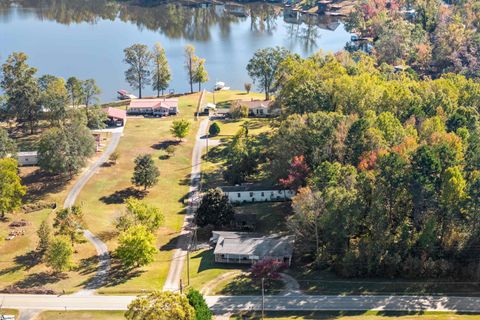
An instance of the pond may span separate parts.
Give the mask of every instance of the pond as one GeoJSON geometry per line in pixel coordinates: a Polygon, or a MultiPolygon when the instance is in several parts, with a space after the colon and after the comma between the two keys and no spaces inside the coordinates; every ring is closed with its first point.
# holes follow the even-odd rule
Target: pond
{"type": "MultiPolygon", "coordinates": [[[[184,92],[189,89],[184,63],[183,48],[188,44],[195,46],[197,55],[205,59],[210,81],[205,86],[210,90],[216,81],[222,81],[233,89],[243,89],[244,82],[251,82],[245,68],[253,53],[262,47],[282,46],[305,57],[321,49],[326,52],[341,50],[350,39],[350,35],[336,18],[312,15],[302,16],[283,11],[281,7],[263,3],[243,5],[209,5],[189,6],[180,4],[176,1],[153,7],[132,6],[114,1],[100,0],[0,0],[0,58],[2,62],[13,51],[22,51],[29,55],[31,65],[38,68],[38,75],[51,74],[67,78],[72,75],[82,79],[95,78],[102,90],[101,101],[115,100],[117,90],[124,89],[131,91],[124,79],[123,49],[135,43],[142,43],[151,47],[159,41],[166,50],[172,72],[172,79],[169,90],[184,92]]],[[[146,88],[144,95],[154,94],[151,88],[146,88]]]]}

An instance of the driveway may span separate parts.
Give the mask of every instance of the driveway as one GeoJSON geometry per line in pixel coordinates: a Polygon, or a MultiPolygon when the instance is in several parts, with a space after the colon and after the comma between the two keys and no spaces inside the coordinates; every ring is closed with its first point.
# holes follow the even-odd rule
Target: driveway
{"type": "Polygon", "coordinates": [[[203,137],[207,134],[209,120],[208,118],[201,121],[196,137],[195,145],[192,154],[192,166],[190,180],[190,184],[187,211],[181,231],[177,241],[176,248],[173,255],[169,271],[163,289],[165,291],[178,291],[182,277],[183,266],[187,253],[188,246],[190,238],[190,233],[189,229],[192,223],[195,205],[197,201],[199,187],[201,180],[201,160],[203,149],[206,145],[206,141],[203,137]]]}

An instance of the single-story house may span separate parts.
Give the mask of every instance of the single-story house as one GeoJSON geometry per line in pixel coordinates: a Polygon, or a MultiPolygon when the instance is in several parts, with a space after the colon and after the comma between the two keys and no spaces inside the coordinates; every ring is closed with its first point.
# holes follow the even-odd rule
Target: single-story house
{"type": "Polygon", "coordinates": [[[292,260],[294,239],[293,236],[284,236],[276,234],[268,235],[264,235],[246,232],[235,232],[213,231],[213,236],[211,240],[215,245],[214,254],[215,258],[215,262],[222,263],[254,264],[259,261],[267,259],[272,259],[283,262],[290,266],[292,260]]]}
{"type": "Polygon", "coordinates": [[[291,200],[294,195],[295,197],[295,191],[293,190],[283,188],[279,186],[267,186],[256,184],[241,184],[243,185],[230,186],[226,186],[220,187],[221,189],[228,198],[230,203],[264,202],[279,201],[286,201],[291,200]]]}
{"type": "Polygon", "coordinates": [[[134,115],[142,115],[161,116],[176,115],[178,112],[178,98],[162,98],[158,99],[132,99],[128,108],[127,113],[134,115]]]}
{"type": "Polygon", "coordinates": [[[248,107],[249,111],[249,116],[254,117],[270,117],[278,115],[278,110],[274,108],[274,102],[271,100],[264,101],[264,100],[243,100],[239,101],[238,101],[241,106],[245,106],[248,107]]]}
{"type": "Polygon", "coordinates": [[[120,127],[125,125],[127,114],[125,110],[118,109],[116,108],[109,107],[103,109],[105,113],[106,113],[108,118],[107,122],[106,122],[108,126],[116,126],[120,127]]]}
{"type": "Polygon", "coordinates": [[[38,161],[38,152],[36,151],[28,151],[24,152],[18,152],[17,155],[18,164],[21,166],[32,166],[37,165],[38,161]]]}

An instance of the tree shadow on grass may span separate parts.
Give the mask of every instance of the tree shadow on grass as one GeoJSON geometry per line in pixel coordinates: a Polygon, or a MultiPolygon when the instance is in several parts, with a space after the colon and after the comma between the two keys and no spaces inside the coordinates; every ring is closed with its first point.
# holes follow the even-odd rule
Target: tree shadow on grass
{"type": "MultiPolygon", "coordinates": [[[[90,257],[82,259],[81,260],[78,265],[76,269],[77,272],[82,275],[86,275],[95,274],[98,268],[98,265],[99,261],[98,256],[95,255],[90,257]]],[[[90,280],[85,281],[89,283],[90,280]]]]}
{"type": "Polygon", "coordinates": [[[26,195],[24,198],[25,203],[33,202],[41,200],[45,198],[49,194],[58,193],[63,190],[70,179],[68,177],[60,175],[50,175],[43,172],[39,169],[38,169],[22,177],[22,184],[28,186],[28,190],[26,195]]]}
{"type": "Polygon", "coordinates": [[[145,272],[144,270],[130,268],[126,268],[118,261],[114,260],[109,271],[108,275],[105,279],[105,287],[111,287],[119,285],[124,283],[131,279],[139,276],[145,272]]]}
{"type": "Polygon", "coordinates": [[[105,230],[96,234],[96,236],[102,240],[103,242],[109,241],[115,238],[119,235],[119,232],[116,230],[105,230]]]}
{"type": "Polygon", "coordinates": [[[44,285],[56,283],[67,278],[68,277],[66,273],[39,272],[41,273],[30,274],[26,278],[19,281],[13,284],[14,287],[22,289],[36,288],[46,286],[44,285]]]}
{"type": "Polygon", "coordinates": [[[187,246],[186,247],[186,243],[179,243],[180,239],[182,236],[183,235],[178,235],[174,237],[173,237],[166,243],[162,245],[159,249],[161,251],[170,251],[179,248],[179,244],[180,244],[182,248],[181,249],[185,250],[187,246]]]}
{"type": "Polygon", "coordinates": [[[132,197],[139,199],[143,199],[146,195],[148,191],[140,190],[136,189],[132,187],[129,187],[122,190],[116,191],[110,195],[106,196],[102,196],[99,200],[108,205],[109,204],[122,204],[127,198],[132,197]]]}
{"type": "Polygon", "coordinates": [[[24,267],[27,271],[28,270],[32,268],[41,262],[41,256],[39,252],[32,250],[22,255],[16,256],[14,260],[16,264],[20,267],[24,267]]]}
{"type": "Polygon", "coordinates": [[[175,146],[179,145],[181,141],[177,140],[167,140],[153,145],[152,144],[151,148],[157,150],[164,150],[168,147],[171,146],[175,146]]]}

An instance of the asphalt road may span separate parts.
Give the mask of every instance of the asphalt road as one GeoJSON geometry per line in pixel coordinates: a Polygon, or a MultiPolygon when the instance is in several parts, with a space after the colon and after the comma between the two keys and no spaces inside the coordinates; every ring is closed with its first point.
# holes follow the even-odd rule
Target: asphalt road
{"type": "MultiPolygon", "coordinates": [[[[304,295],[298,296],[265,296],[265,310],[276,311],[311,311],[334,310],[374,310],[397,311],[450,311],[480,313],[480,297],[448,297],[416,296],[308,296],[304,295]]],[[[80,296],[67,295],[63,296],[39,295],[0,295],[0,303],[5,308],[37,310],[126,310],[127,306],[136,297],[132,296],[108,296],[104,295],[80,296]]],[[[207,296],[206,301],[215,313],[221,313],[248,310],[261,310],[261,296],[207,296]]]]}
{"type": "Polygon", "coordinates": [[[208,127],[209,120],[208,118],[201,121],[197,132],[196,139],[192,154],[192,166],[190,179],[190,183],[187,212],[181,231],[177,239],[176,249],[173,254],[169,272],[166,279],[163,290],[166,291],[178,291],[182,277],[183,266],[187,253],[187,248],[189,241],[190,233],[189,229],[194,212],[193,206],[194,206],[198,196],[198,191],[201,179],[201,160],[203,149],[206,145],[206,141],[203,137],[206,135],[208,127]]]}

